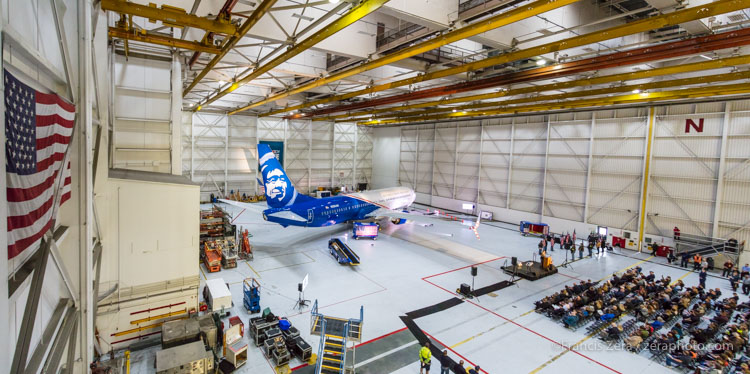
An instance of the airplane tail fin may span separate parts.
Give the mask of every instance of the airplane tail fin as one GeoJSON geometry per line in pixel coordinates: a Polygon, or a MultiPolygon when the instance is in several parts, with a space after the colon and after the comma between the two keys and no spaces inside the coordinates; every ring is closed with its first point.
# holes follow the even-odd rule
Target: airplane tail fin
{"type": "Polygon", "coordinates": [[[313,199],[314,198],[304,195],[298,194],[289,178],[270,147],[266,144],[257,144],[258,151],[259,169],[262,176],[266,199],[268,206],[274,208],[288,207],[294,204],[313,199]]]}

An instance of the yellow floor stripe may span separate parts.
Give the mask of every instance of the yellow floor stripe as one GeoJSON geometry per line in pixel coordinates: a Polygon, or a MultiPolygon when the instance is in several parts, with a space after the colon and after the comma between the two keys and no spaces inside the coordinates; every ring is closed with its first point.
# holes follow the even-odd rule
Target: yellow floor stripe
{"type": "Polygon", "coordinates": [[[261,276],[249,263],[249,262],[245,261],[247,262],[245,262],[248,267],[254,272],[252,273],[255,273],[258,278],[261,278],[261,276]]]}
{"type": "Polygon", "coordinates": [[[200,269],[202,276],[203,274],[204,280],[207,280],[207,278],[204,272],[202,267],[199,264],[199,269],[200,269]]]}
{"type": "MultiPolygon", "coordinates": [[[[510,322],[505,322],[499,325],[498,325],[476,335],[470,337],[451,346],[450,348],[455,348],[468,342],[474,339],[499,327],[503,326],[510,322]]],[[[643,260],[635,263],[615,272],[614,274],[626,271],[639,265],[646,262],[656,256],[651,256],[643,260]]],[[[510,320],[513,321],[533,313],[536,309],[532,309],[510,320]]],[[[613,275],[609,274],[597,282],[600,282],[609,278],[613,275]]]]}
{"type": "Polygon", "coordinates": [[[675,284],[679,281],[684,279],[684,278],[692,273],[693,273],[693,271],[689,271],[683,275],[679,278],[671,283],[671,285],[673,285],[675,284]]]}

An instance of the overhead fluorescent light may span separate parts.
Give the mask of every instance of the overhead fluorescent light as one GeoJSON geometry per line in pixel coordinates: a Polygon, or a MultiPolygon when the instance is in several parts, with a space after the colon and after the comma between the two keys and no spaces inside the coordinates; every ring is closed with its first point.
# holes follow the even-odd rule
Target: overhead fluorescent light
{"type": "Polygon", "coordinates": [[[295,13],[291,15],[293,16],[291,17],[295,17],[304,20],[308,21],[312,21],[315,19],[312,17],[306,16],[299,14],[295,13]]]}
{"type": "Polygon", "coordinates": [[[641,90],[639,89],[634,89],[632,92],[632,93],[637,94],[641,93],[641,90]]]}
{"type": "Polygon", "coordinates": [[[547,63],[546,60],[542,59],[540,59],[536,61],[536,65],[539,66],[543,66],[547,63]]]}

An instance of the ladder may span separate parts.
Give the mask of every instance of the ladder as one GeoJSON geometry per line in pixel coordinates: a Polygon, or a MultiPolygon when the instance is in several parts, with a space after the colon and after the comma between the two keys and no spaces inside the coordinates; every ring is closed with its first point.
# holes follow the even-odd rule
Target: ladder
{"type": "Polygon", "coordinates": [[[363,307],[360,307],[360,315],[359,319],[345,319],[323,315],[318,312],[318,303],[316,299],[311,312],[311,335],[316,335],[321,336],[318,353],[315,374],[340,374],[345,373],[354,374],[355,350],[355,343],[361,342],[362,332],[363,307]]]}

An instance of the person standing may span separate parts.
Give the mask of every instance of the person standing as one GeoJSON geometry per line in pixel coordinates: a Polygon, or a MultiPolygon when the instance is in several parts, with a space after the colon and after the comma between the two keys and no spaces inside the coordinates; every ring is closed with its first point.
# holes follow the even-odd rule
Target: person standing
{"type": "Polygon", "coordinates": [[[422,374],[423,370],[424,370],[426,374],[429,374],[431,363],[431,354],[430,345],[429,341],[425,342],[424,346],[420,349],[419,353],[420,367],[420,374],[422,374]]]}
{"type": "Polygon", "coordinates": [[[702,256],[699,254],[695,254],[693,258],[693,262],[694,262],[693,266],[693,270],[699,270],[701,266],[702,260],[702,256]]]}
{"type": "Polygon", "coordinates": [[[686,253],[682,253],[681,257],[681,261],[680,266],[684,268],[688,267],[690,258],[689,254],[685,252],[686,253]]]}
{"type": "Polygon", "coordinates": [[[444,350],[440,359],[441,369],[441,374],[449,374],[450,368],[450,367],[453,362],[448,356],[448,351],[444,350]]]}
{"type": "Polygon", "coordinates": [[[480,366],[477,365],[476,367],[469,370],[468,373],[469,374],[479,374],[481,373],[481,369],[480,366]]]}
{"type": "Polygon", "coordinates": [[[746,263],[741,269],[741,273],[740,273],[742,277],[743,277],[750,274],[750,264],[748,264],[746,263]]]}
{"type": "Polygon", "coordinates": [[[584,245],[582,240],[578,248],[579,256],[579,260],[583,258],[584,249],[584,245]]]}
{"type": "Polygon", "coordinates": [[[731,275],[734,265],[732,261],[731,260],[727,260],[724,264],[723,267],[722,275],[723,277],[727,277],[731,275]]]}
{"type": "Polygon", "coordinates": [[[545,241],[546,243],[545,239],[541,239],[538,245],[539,256],[540,255],[541,257],[542,252],[545,251],[546,251],[546,246],[545,241]]]}
{"type": "Polygon", "coordinates": [[[743,279],[742,287],[742,291],[745,295],[749,295],[750,293],[750,275],[745,275],[743,279]]]}
{"type": "Polygon", "coordinates": [[[706,285],[705,284],[707,276],[707,271],[706,269],[702,269],[699,274],[699,284],[701,288],[705,289],[706,285]]]}
{"type": "Polygon", "coordinates": [[[741,279],[739,272],[736,270],[734,270],[729,278],[730,284],[734,292],[736,292],[738,287],[739,287],[739,283],[741,279]]]}
{"type": "Polygon", "coordinates": [[[463,365],[464,365],[464,361],[462,360],[460,360],[454,367],[454,373],[459,373],[463,374],[467,372],[466,371],[463,365]]]}

